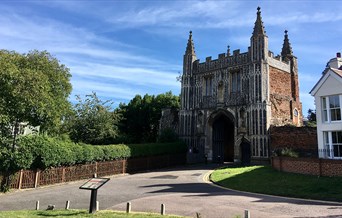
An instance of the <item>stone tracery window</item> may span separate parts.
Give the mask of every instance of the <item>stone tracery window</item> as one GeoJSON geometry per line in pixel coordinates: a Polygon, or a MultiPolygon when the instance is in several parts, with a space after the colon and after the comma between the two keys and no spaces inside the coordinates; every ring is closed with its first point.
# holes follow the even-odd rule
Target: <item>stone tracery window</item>
{"type": "Polygon", "coordinates": [[[298,117],[298,110],[296,109],[294,109],[293,113],[295,117],[298,117]]]}
{"type": "Polygon", "coordinates": [[[232,93],[236,93],[241,91],[241,81],[240,83],[241,79],[240,72],[238,71],[234,72],[232,72],[231,77],[231,91],[232,93]]]}
{"type": "Polygon", "coordinates": [[[221,80],[218,85],[218,101],[222,103],[224,100],[224,88],[223,83],[221,80]]]}
{"type": "Polygon", "coordinates": [[[212,94],[212,79],[213,81],[212,77],[204,77],[204,90],[205,88],[204,92],[205,96],[211,96],[212,94]]]}

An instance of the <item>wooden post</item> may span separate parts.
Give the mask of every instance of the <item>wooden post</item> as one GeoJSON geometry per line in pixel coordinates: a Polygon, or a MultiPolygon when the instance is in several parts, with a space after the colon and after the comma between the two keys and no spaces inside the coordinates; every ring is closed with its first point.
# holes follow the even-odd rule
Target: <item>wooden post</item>
{"type": "Polygon", "coordinates": [[[22,186],[22,180],[23,174],[23,170],[20,170],[19,177],[18,189],[20,190],[22,186]]]}
{"type": "Polygon", "coordinates": [[[39,201],[36,201],[36,210],[39,210],[39,201]]]}
{"type": "Polygon", "coordinates": [[[66,182],[65,181],[65,167],[62,167],[62,183],[66,182]]]}
{"type": "Polygon", "coordinates": [[[35,179],[34,188],[37,188],[39,184],[37,183],[39,183],[39,179],[40,171],[41,170],[37,169],[35,175],[35,179]]]}
{"type": "Polygon", "coordinates": [[[249,210],[245,210],[244,213],[244,218],[250,218],[250,214],[249,210]]]}
{"type": "Polygon", "coordinates": [[[124,159],[122,161],[122,174],[125,174],[126,172],[126,161],[128,160],[124,159]]]}
{"type": "Polygon", "coordinates": [[[99,201],[96,201],[96,211],[99,211],[99,201]]]}
{"type": "Polygon", "coordinates": [[[127,202],[126,209],[126,213],[130,213],[131,211],[131,202],[127,202]]]}
{"type": "Polygon", "coordinates": [[[66,201],[66,204],[65,209],[68,210],[69,210],[70,205],[70,201],[66,201]]]}
{"type": "Polygon", "coordinates": [[[165,215],[165,204],[161,204],[161,215],[165,215]]]}

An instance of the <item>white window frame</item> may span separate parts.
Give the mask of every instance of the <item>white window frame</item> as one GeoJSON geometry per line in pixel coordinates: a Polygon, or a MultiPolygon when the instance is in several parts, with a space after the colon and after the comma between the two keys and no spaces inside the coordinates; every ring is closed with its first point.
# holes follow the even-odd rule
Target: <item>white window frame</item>
{"type": "MultiPolygon", "coordinates": [[[[334,151],[334,146],[339,146],[342,150],[342,140],[340,142],[334,143],[333,144],[333,139],[332,135],[334,135],[331,133],[336,132],[337,134],[339,133],[342,135],[342,131],[327,131],[323,132],[323,140],[324,151],[326,150],[325,154],[326,158],[333,159],[342,159],[342,152],[340,152],[341,154],[340,156],[336,156],[335,158],[334,151]]],[[[340,137],[342,138],[342,136],[340,137]]]]}
{"type": "Polygon", "coordinates": [[[322,122],[324,123],[328,123],[341,122],[342,120],[342,113],[341,109],[342,109],[341,105],[342,101],[342,95],[333,95],[329,96],[326,96],[322,97],[321,101],[322,105],[322,122]],[[338,96],[339,104],[340,115],[340,119],[338,120],[332,120],[331,111],[332,110],[339,109],[337,108],[330,108],[330,97],[335,97],[333,96],[338,96]]]}

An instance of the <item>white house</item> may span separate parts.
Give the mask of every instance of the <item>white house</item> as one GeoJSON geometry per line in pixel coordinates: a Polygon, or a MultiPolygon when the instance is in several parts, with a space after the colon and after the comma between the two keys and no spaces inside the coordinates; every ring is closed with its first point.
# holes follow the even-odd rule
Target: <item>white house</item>
{"type": "Polygon", "coordinates": [[[337,53],[336,57],[331,59],[327,64],[322,76],[310,92],[310,94],[315,97],[317,124],[317,134],[319,154],[319,158],[342,159],[342,117],[341,119],[342,109],[341,107],[342,103],[342,62],[341,53],[337,53]]]}

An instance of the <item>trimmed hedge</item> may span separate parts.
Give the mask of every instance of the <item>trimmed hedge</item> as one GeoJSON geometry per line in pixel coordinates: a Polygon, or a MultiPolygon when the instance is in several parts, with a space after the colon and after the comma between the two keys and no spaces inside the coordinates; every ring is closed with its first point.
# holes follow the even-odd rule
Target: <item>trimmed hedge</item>
{"type": "Polygon", "coordinates": [[[41,135],[33,135],[22,137],[18,140],[18,147],[14,153],[7,146],[1,146],[0,151],[0,171],[15,171],[21,169],[44,169],[52,167],[67,166],[84,163],[88,163],[98,161],[103,161],[136,157],[170,154],[185,153],[186,151],[186,146],[183,142],[165,143],[139,144],[126,145],[122,144],[112,145],[91,145],[53,138],[41,135]]]}
{"type": "Polygon", "coordinates": [[[131,153],[131,157],[152,156],[156,155],[171,154],[185,153],[187,150],[185,143],[178,141],[179,142],[167,143],[160,143],[140,144],[135,144],[127,145],[129,148],[131,153]]]}

